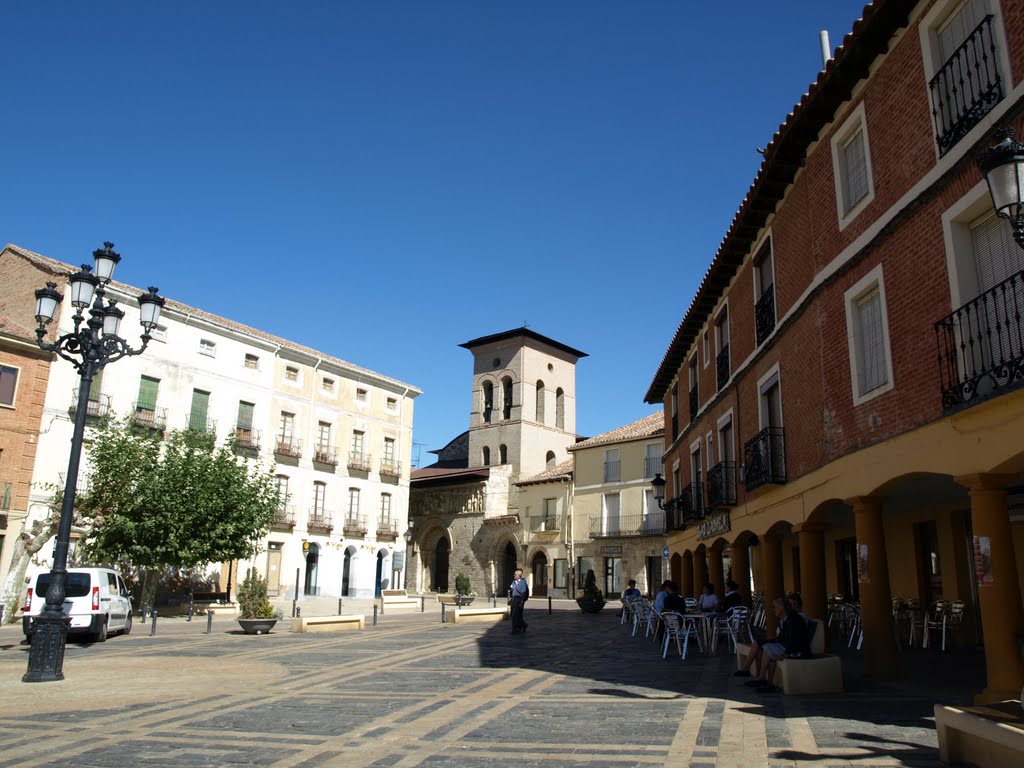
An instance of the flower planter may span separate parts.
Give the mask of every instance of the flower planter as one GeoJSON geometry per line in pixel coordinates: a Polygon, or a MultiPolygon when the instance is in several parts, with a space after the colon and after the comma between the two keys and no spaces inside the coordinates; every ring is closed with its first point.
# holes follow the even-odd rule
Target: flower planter
{"type": "Polygon", "coordinates": [[[272,629],[278,621],[277,619],[236,619],[243,630],[245,634],[269,634],[272,629]]]}
{"type": "MultiPolygon", "coordinates": [[[[451,595],[443,594],[437,596],[438,602],[449,605],[459,605],[458,596],[456,595],[451,595]]],[[[475,600],[474,596],[463,596],[461,599],[461,606],[468,606],[475,600]]]]}
{"type": "Polygon", "coordinates": [[[598,601],[585,598],[577,598],[576,601],[579,606],[584,613],[588,613],[595,614],[600,612],[604,607],[606,603],[604,600],[598,601]]]}

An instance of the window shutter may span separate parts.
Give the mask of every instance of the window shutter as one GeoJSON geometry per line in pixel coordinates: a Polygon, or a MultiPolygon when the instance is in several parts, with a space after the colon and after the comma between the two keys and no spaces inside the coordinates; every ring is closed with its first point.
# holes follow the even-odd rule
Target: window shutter
{"type": "Polygon", "coordinates": [[[197,390],[193,390],[193,395],[190,414],[190,422],[192,426],[204,428],[206,423],[208,411],[209,399],[209,393],[197,390]]]}
{"type": "Polygon", "coordinates": [[[988,290],[1024,269],[1024,249],[1019,248],[1013,239],[1011,229],[1001,218],[991,214],[972,226],[971,232],[973,249],[978,280],[979,294],[988,290]]]}
{"type": "Polygon", "coordinates": [[[137,408],[143,410],[155,410],[158,396],[159,380],[145,376],[141,376],[137,401],[137,408]]]}
{"type": "Polygon", "coordinates": [[[240,401],[238,406],[237,425],[238,429],[251,430],[252,426],[254,409],[254,404],[244,402],[240,401]]]}
{"type": "Polygon", "coordinates": [[[864,137],[862,129],[858,129],[854,135],[843,148],[843,163],[845,167],[843,175],[844,205],[844,213],[847,213],[854,208],[857,203],[868,194],[866,158],[864,148],[864,137]]]}
{"type": "Polygon", "coordinates": [[[887,371],[882,321],[880,294],[877,286],[872,292],[858,301],[856,307],[859,330],[859,367],[860,379],[859,394],[863,395],[887,383],[887,371]]]}

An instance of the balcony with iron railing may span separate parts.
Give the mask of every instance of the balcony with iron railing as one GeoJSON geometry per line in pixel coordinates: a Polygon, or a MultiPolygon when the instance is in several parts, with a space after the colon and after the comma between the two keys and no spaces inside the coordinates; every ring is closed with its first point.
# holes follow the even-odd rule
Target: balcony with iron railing
{"type": "Polygon", "coordinates": [[[307,520],[307,529],[310,531],[320,531],[328,533],[333,529],[333,513],[322,508],[313,506],[315,507],[310,508],[307,520]]]}
{"type": "Polygon", "coordinates": [[[620,516],[611,518],[596,516],[590,518],[590,538],[613,537],[658,536],[664,535],[666,529],[665,525],[666,515],[663,511],[652,512],[645,515],[641,514],[620,516]]]}
{"type": "Polygon", "coordinates": [[[397,479],[401,477],[402,466],[400,462],[388,459],[381,459],[379,472],[382,477],[387,477],[397,479]]]}
{"type": "Polygon", "coordinates": [[[349,454],[347,464],[349,470],[364,472],[369,472],[371,466],[370,455],[365,453],[356,453],[354,452],[349,454]]]}
{"type": "Polygon", "coordinates": [[[347,514],[344,520],[343,529],[346,536],[364,536],[368,529],[366,516],[354,514],[347,514]]]}
{"type": "Polygon", "coordinates": [[[216,433],[216,421],[203,415],[191,413],[188,417],[186,424],[188,430],[211,433],[216,433]]]}
{"type": "Polygon", "coordinates": [[[941,67],[929,83],[934,124],[940,156],[945,154],[991,111],[1004,96],[998,65],[998,54],[993,31],[993,15],[987,15],[941,67]]]}
{"type": "Polygon", "coordinates": [[[606,460],[604,463],[604,482],[620,482],[621,478],[621,460],[606,460]]]}
{"type": "Polygon", "coordinates": [[[975,298],[935,324],[943,410],[950,412],[999,395],[1024,385],[1024,271],[1021,271],[975,298]]]}
{"type": "Polygon", "coordinates": [[[392,539],[396,539],[398,534],[398,525],[397,520],[389,516],[378,517],[376,529],[376,535],[378,539],[387,538],[392,539]]]}
{"type": "Polygon", "coordinates": [[[261,443],[259,430],[255,430],[250,427],[240,426],[236,425],[234,429],[235,449],[239,451],[256,452],[260,450],[261,443]]]}
{"type": "MultiPolygon", "coordinates": [[[[111,414],[110,395],[99,394],[95,396],[90,396],[87,402],[86,409],[86,419],[92,421],[105,418],[111,414]]],[[[72,392],[72,399],[71,404],[68,410],[69,415],[73,420],[76,415],[79,395],[79,391],[75,388],[72,392]]]]}
{"type": "Polygon", "coordinates": [[[296,513],[294,505],[282,504],[276,509],[271,525],[271,529],[289,531],[293,529],[296,524],[296,513]]]}
{"type": "Polygon", "coordinates": [[[744,484],[748,492],[769,484],[783,484],[787,482],[785,455],[784,429],[780,427],[766,427],[744,445],[744,484]]]}
{"type": "Polygon", "coordinates": [[[531,517],[529,525],[532,533],[558,532],[560,529],[559,521],[557,515],[552,515],[531,517]]]}
{"type": "Polygon", "coordinates": [[[133,404],[132,422],[136,426],[145,429],[157,431],[162,431],[166,429],[167,420],[166,415],[166,408],[157,408],[147,403],[141,403],[137,402],[133,404]]]}
{"type": "Polygon", "coordinates": [[[699,410],[699,403],[698,386],[695,384],[689,391],[689,408],[690,422],[694,421],[699,410]]]}
{"type": "Polygon", "coordinates": [[[302,446],[301,441],[290,437],[283,437],[279,435],[276,440],[274,452],[276,456],[296,459],[301,458],[302,452],[302,446]]]}
{"type": "Polygon", "coordinates": [[[678,436],[679,432],[679,417],[678,413],[673,413],[671,416],[671,427],[672,433],[671,438],[673,443],[678,436]]]}
{"type": "Polygon", "coordinates": [[[729,380],[731,372],[730,366],[729,343],[724,343],[716,358],[717,388],[720,391],[725,387],[729,380]]]}
{"type": "Polygon", "coordinates": [[[663,471],[663,460],[662,456],[649,456],[645,458],[645,478],[652,478],[657,474],[661,474],[663,471]]]}
{"type": "Polygon", "coordinates": [[[710,512],[724,507],[735,506],[737,502],[736,468],[734,462],[721,462],[708,470],[707,477],[707,507],[710,512]]]}
{"type": "Polygon", "coordinates": [[[770,336],[775,327],[776,322],[774,285],[770,284],[755,304],[755,328],[757,344],[759,346],[770,336]]]}
{"type": "Polygon", "coordinates": [[[705,510],[703,484],[698,481],[683,488],[682,493],[666,505],[666,525],[669,530],[684,530],[689,524],[705,519],[705,510]]]}
{"type": "Polygon", "coordinates": [[[313,450],[313,463],[332,468],[332,469],[338,465],[338,459],[335,451],[331,446],[324,444],[320,444],[313,450]]]}

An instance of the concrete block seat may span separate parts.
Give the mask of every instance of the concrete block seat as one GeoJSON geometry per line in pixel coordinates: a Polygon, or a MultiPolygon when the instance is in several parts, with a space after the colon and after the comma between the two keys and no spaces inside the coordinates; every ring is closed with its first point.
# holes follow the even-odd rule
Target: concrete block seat
{"type": "Polygon", "coordinates": [[[329,632],[352,630],[360,630],[365,628],[365,619],[364,614],[347,614],[345,615],[295,618],[291,619],[291,632],[298,633],[329,632]]]}
{"type": "Polygon", "coordinates": [[[934,706],[940,758],[943,763],[968,764],[982,768],[998,768],[1024,765],[1024,715],[1019,701],[1011,700],[989,705],[959,708],[940,705],[934,706]]]}
{"type": "Polygon", "coordinates": [[[452,623],[456,623],[491,622],[504,620],[508,618],[508,606],[488,607],[475,607],[455,608],[449,612],[452,623]]]}
{"type": "MultiPolygon", "coordinates": [[[[807,658],[789,658],[781,660],[776,666],[773,683],[785,693],[794,695],[839,692],[843,690],[841,661],[838,656],[824,653],[824,632],[820,621],[812,620],[814,625],[812,629],[811,648],[812,656],[807,658]]],[[[742,669],[750,652],[751,644],[737,643],[737,669],[742,669]]],[[[755,663],[751,669],[751,675],[757,675],[760,671],[755,663]]]]}
{"type": "Polygon", "coordinates": [[[387,589],[381,591],[381,606],[384,613],[391,611],[406,609],[420,609],[420,598],[408,596],[406,589],[387,589]]]}

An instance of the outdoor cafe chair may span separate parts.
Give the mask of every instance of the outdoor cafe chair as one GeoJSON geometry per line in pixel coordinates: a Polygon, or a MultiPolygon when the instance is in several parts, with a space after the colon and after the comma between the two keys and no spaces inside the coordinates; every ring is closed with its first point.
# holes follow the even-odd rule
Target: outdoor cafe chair
{"type": "Polygon", "coordinates": [[[665,629],[662,658],[666,659],[670,644],[674,641],[682,661],[686,658],[690,636],[695,637],[699,648],[703,653],[703,646],[697,625],[693,617],[687,617],[675,611],[666,611],[661,614],[661,619],[665,629]]]}
{"type": "Polygon", "coordinates": [[[728,637],[732,653],[736,653],[737,642],[744,640],[750,640],[749,615],[749,609],[743,606],[736,606],[728,610],[725,615],[716,619],[711,640],[711,654],[717,653],[719,638],[723,636],[728,637]]]}
{"type": "Polygon", "coordinates": [[[625,598],[621,598],[622,606],[620,624],[627,624],[631,622],[636,609],[636,603],[639,598],[630,597],[625,598]]]}
{"type": "Polygon", "coordinates": [[[939,633],[941,641],[941,650],[946,650],[946,642],[948,615],[950,602],[941,598],[931,604],[920,620],[922,625],[922,648],[928,648],[930,643],[930,637],[933,632],[939,633]]]}
{"type": "Polygon", "coordinates": [[[845,606],[845,621],[850,630],[849,634],[848,647],[853,647],[855,639],[857,650],[861,650],[863,641],[863,631],[861,621],[861,609],[859,605],[848,603],[845,606]]]}

